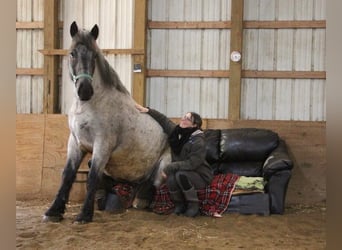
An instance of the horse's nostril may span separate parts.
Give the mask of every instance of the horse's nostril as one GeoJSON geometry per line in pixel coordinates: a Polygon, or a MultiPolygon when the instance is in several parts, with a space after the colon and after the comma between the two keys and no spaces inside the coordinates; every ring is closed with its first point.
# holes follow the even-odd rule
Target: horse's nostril
{"type": "Polygon", "coordinates": [[[78,95],[81,101],[86,101],[90,100],[92,96],[94,93],[93,89],[91,85],[91,84],[86,81],[82,83],[81,83],[78,89],[78,95]]]}

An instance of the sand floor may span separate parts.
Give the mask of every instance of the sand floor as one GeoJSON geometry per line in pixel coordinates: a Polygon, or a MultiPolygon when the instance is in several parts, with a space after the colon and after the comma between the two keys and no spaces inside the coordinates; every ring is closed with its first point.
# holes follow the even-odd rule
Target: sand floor
{"type": "Polygon", "coordinates": [[[23,249],[146,249],[204,249],[208,250],[227,249],[313,249],[326,249],[326,230],[325,226],[326,212],[325,203],[310,205],[294,205],[288,206],[284,215],[261,216],[257,215],[224,214],[223,218],[216,218],[204,216],[199,216],[195,218],[173,215],[159,215],[149,211],[138,210],[131,208],[122,213],[116,214],[105,212],[95,211],[93,222],[86,224],[74,224],[73,220],[82,206],[77,203],[69,203],[63,220],[59,223],[47,222],[42,222],[42,216],[50,204],[51,200],[41,199],[32,200],[16,200],[16,249],[23,249]]]}

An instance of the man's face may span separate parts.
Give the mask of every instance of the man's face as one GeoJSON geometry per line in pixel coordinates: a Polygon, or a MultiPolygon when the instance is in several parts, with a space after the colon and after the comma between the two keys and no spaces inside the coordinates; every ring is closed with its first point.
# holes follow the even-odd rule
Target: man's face
{"type": "Polygon", "coordinates": [[[192,118],[191,113],[187,113],[181,118],[179,126],[182,128],[184,128],[195,127],[195,126],[192,121],[192,118]]]}

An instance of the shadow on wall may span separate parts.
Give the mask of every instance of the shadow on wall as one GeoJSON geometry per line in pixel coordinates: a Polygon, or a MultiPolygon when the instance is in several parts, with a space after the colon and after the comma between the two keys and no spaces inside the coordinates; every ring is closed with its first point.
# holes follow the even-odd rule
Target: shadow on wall
{"type": "Polygon", "coordinates": [[[286,198],[286,204],[307,204],[307,205],[326,201],[326,173],[325,169],[320,166],[316,163],[310,162],[298,161],[289,146],[288,149],[290,156],[293,160],[294,164],[294,168],[292,170],[292,177],[289,182],[288,191],[286,198]]]}

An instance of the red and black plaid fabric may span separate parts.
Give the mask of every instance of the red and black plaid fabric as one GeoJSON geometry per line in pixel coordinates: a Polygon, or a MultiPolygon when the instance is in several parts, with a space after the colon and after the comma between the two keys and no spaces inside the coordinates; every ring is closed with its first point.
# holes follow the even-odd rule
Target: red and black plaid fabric
{"type": "Polygon", "coordinates": [[[150,207],[153,211],[154,212],[158,214],[169,214],[173,212],[175,206],[170,197],[170,194],[168,189],[166,185],[164,184],[157,189],[150,207]]]}
{"type": "Polygon", "coordinates": [[[129,184],[119,183],[113,187],[113,190],[120,199],[121,202],[123,207],[128,208],[132,206],[132,204],[134,196],[134,187],[129,184]]]}
{"type": "Polygon", "coordinates": [[[238,175],[232,174],[218,174],[220,175],[215,175],[210,185],[204,190],[198,190],[198,197],[200,201],[200,209],[201,213],[207,215],[212,216],[216,213],[220,214],[224,213],[227,209],[233,192],[235,188],[235,184],[239,177],[238,175]]]}
{"type": "MultiPolygon", "coordinates": [[[[234,174],[218,174],[220,175],[215,175],[210,185],[203,189],[198,191],[198,196],[200,203],[200,212],[205,215],[212,216],[216,213],[221,214],[225,212],[228,207],[232,194],[234,190],[236,181],[238,180],[239,176],[234,174]]],[[[172,213],[174,209],[174,205],[170,197],[169,191],[166,185],[162,185],[161,187],[157,189],[154,197],[150,207],[152,211],[158,214],[168,214],[172,213]]],[[[126,205],[131,204],[131,201],[133,190],[134,189],[127,184],[123,185],[118,185],[114,187],[117,194],[125,201],[126,201],[126,205]]]]}
{"type": "MultiPolygon", "coordinates": [[[[212,216],[216,213],[221,214],[225,212],[228,207],[232,194],[234,190],[236,181],[238,180],[239,176],[234,174],[218,174],[220,175],[215,175],[210,185],[206,189],[198,190],[198,196],[200,203],[200,212],[205,215],[212,216]]],[[[151,205],[153,211],[159,214],[169,214],[173,212],[174,206],[169,194],[169,191],[166,185],[162,185],[156,192],[155,196],[151,205]]]]}

